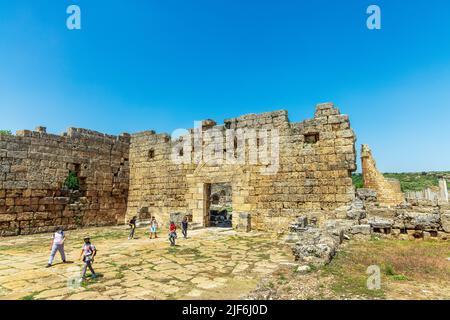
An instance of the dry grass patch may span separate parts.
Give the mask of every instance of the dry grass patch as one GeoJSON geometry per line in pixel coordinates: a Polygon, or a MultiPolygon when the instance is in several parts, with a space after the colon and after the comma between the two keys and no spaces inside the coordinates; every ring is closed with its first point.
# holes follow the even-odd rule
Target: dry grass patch
{"type": "Polygon", "coordinates": [[[404,275],[409,279],[418,281],[422,280],[445,279],[450,279],[450,263],[447,259],[450,255],[450,241],[425,241],[421,240],[413,241],[391,240],[373,240],[366,242],[351,243],[345,250],[348,254],[347,258],[353,262],[353,268],[364,267],[366,268],[371,265],[379,265],[387,276],[404,275]]]}
{"type": "Polygon", "coordinates": [[[447,259],[450,255],[450,241],[426,241],[422,240],[412,241],[373,238],[369,241],[352,241],[341,246],[340,250],[336,256],[329,265],[318,269],[313,267],[309,273],[303,274],[295,272],[296,269],[282,268],[267,278],[252,295],[263,300],[268,298],[275,299],[446,299],[450,298],[450,263],[447,259]],[[368,276],[367,268],[372,265],[379,265],[381,272],[381,290],[368,290],[367,285],[368,276]]]}

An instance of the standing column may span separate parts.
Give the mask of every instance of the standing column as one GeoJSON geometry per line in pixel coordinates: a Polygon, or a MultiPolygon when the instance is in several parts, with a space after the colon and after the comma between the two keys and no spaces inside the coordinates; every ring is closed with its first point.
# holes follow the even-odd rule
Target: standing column
{"type": "Polygon", "coordinates": [[[446,202],[448,202],[449,198],[448,199],[448,194],[447,183],[445,179],[443,178],[442,177],[439,181],[439,200],[446,202]]]}

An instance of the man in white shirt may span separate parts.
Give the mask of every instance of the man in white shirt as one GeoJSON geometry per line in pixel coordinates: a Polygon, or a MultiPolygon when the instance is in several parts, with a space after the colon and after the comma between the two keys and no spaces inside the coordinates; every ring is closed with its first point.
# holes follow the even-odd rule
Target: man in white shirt
{"type": "Polygon", "coordinates": [[[65,263],[66,259],[64,249],[65,233],[64,235],[63,227],[58,227],[56,231],[53,235],[53,238],[51,248],[51,252],[47,267],[51,267],[52,264],[57,251],[59,251],[60,252],[63,263],[65,263]]]}

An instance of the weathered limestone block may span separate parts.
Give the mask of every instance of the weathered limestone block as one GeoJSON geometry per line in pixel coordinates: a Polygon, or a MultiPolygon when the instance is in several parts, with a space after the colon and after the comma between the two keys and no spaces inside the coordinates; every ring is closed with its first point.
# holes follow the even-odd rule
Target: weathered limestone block
{"type": "Polygon", "coordinates": [[[378,217],[372,217],[368,219],[368,223],[372,228],[387,229],[392,228],[394,224],[394,221],[391,219],[382,218],[378,217]]]}
{"type": "Polygon", "coordinates": [[[10,171],[10,164],[6,164],[7,163],[3,164],[0,164],[0,174],[7,173],[11,172],[10,171]]]}
{"type": "Polygon", "coordinates": [[[17,216],[16,214],[7,214],[4,213],[0,214],[0,222],[7,222],[15,220],[17,216]]]}
{"type": "Polygon", "coordinates": [[[327,219],[322,227],[325,230],[331,235],[335,237],[339,242],[339,243],[342,242],[344,234],[349,233],[352,228],[357,222],[352,220],[332,219],[327,219]]]}
{"type": "Polygon", "coordinates": [[[354,220],[358,220],[358,221],[365,218],[366,216],[366,211],[364,208],[364,203],[363,201],[359,199],[355,199],[351,204],[348,211],[346,213],[346,217],[349,219],[354,220]]]}
{"type": "Polygon", "coordinates": [[[336,238],[317,228],[311,228],[298,234],[298,241],[292,248],[295,259],[297,261],[317,266],[321,266],[329,263],[335,255],[340,242],[336,238]]]}
{"type": "Polygon", "coordinates": [[[443,210],[440,217],[442,228],[445,232],[450,233],[450,210],[445,210],[444,212],[443,210]]]}
{"type": "Polygon", "coordinates": [[[361,188],[356,191],[357,197],[358,198],[365,202],[376,202],[377,200],[377,194],[375,190],[371,189],[363,188],[361,188]]]}
{"type": "Polygon", "coordinates": [[[371,233],[371,229],[372,229],[370,224],[363,224],[361,225],[356,225],[352,226],[351,233],[353,234],[357,234],[370,235],[371,233]]]}
{"type": "Polygon", "coordinates": [[[252,227],[251,222],[251,214],[246,212],[241,212],[239,213],[238,214],[239,218],[237,228],[238,230],[246,232],[250,232],[252,227]]]}
{"type": "Polygon", "coordinates": [[[405,228],[409,229],[432,230],[438,230],[440,227],[441,217],[439,214],[415,212],[409,212],[403,215],[403,220],[405,228]]]}
{"type": "Polygon", "coordinates": [[[65,205],[69,203],[70,199],[69,197],[55,197],[53,200],[54,203],[56,204],[65,205]]]}
{"type": "Polygon", "coordinates": [[[395,219],[397,215],[398,211],[396,208],[381,207],[373,206],[368,206],[366,209],[367,214],[367,218],[376,218],[395,219]]]}

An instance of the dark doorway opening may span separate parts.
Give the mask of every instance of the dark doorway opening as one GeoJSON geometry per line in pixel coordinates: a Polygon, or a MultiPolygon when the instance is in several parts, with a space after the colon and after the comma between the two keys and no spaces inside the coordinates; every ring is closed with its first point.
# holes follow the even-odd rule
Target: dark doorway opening
{"type": "Polygon", "coordinates": [[[208,211],[209,217],[208,221],[209,227],[230,228],[232,227],[232,214],[233,210],[232,205],[232,189],[231,184],[225,183],[218,183],[210,185],[208,197],[208,211]]]}

